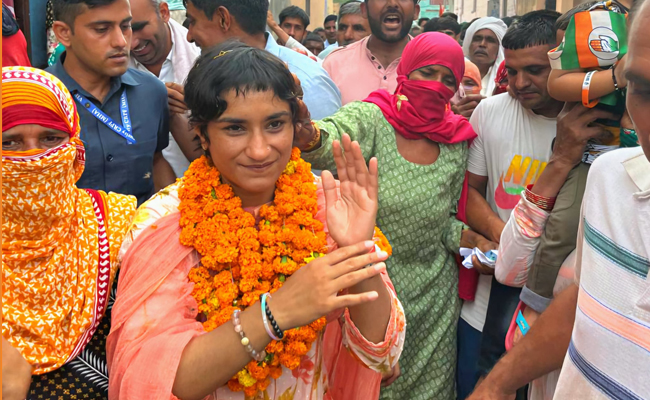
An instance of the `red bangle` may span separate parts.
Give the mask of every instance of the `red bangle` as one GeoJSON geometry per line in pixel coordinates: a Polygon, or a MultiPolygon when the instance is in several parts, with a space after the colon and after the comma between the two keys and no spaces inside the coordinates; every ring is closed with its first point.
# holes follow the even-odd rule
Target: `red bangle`
{"type": "Polygon", "coordinates": [[[538,195],[532,192],[531,190],[534,185],[530,184],[525,191],[525,196],[527,200],[535,205],[541,209],[548,212],[552,211],[556,201],[556,197],[551,198],[538,195]]]}

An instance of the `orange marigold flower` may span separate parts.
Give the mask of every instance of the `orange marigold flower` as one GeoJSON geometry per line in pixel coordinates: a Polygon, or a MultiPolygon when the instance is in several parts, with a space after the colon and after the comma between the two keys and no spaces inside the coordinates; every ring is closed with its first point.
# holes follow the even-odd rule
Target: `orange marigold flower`
{"type": "Polygon", "coordinates": [[[266,379],[269,373],[269,367],[264,363],[260,366],[257,361],[254,360],[248,363],[246,367],[252,377],[258,381],[266,379]]]}
{"type": "Polygon", "coordinates": [[[257,394],[258,390],[257,391],[257,386],[256,384],[253,386],[244,388],[244,392],[245,396],[249,397],[253,397],[257,394]]]}
{"type": "Polygon", "coordinates": [[[229,389],[234,392],[240,392],[244,390],[244,386],[240,384],[238,380],[236,379],[232,379],[228,381],[228,385],[227,383],[229,389]]]}
{"type": "Polygon", "coordinates": [[[287,368],[291,370],[293,370],[297,368],[300,364],[301,359],[297,356],[289,354],[285,352],[280,355],[280,363],[287,368]]]}
{"type": "Polygon", "coordinates": [[[279,379],[282,374],[282,367],[278,366],[275,366],[270,368],[270,377],[277,380],[278,379],[279,379]]]}
{"type": "Polygon", "coordinates": [[[257,385],[257,390],[261,392],[265,391],[267,389],[271,382],[271,381],[268,377],[262,380],[258,380],[257,385]]]}
{"type": "Polygon", "coordinates": [[[290,275],[294,273],[298,268],[298,264],[289,257],[285,256],[275,258],[273,263],[273,267],[276,273],[285,275],[290,275]]]}
{"type": "Polygon", "coordinates": [[[291,341],[285,345],[285,352],[294,356],[296,356],[300,357],[306,354],[308,351],[307,347],[305,343],[301,341],[291,341]]]}
{"type": "Polygon", "coordinates": [[[309,327],[315,331],[318,332],[325,328],[327,321],[326,317],[322,317],[318,319],[309,324],[309,327]]]}
{"type": "Polygon", "coordinates": [[[376,245],[382,250],[386,252],[389,256],[392,255],[392,247],[389,242],[388,240],[381,230],[377,227],[375,227],[374,236],[373,234],[373,239],[376,245]]]}
{"type": "Polygon", "coordinates": [[[284,344],[281,340],[280,342],[273,340],[268,344],[266,348],[266,352],[270,354],[275,353],[279,353],[283,351],[284,347],[284,344]]]}

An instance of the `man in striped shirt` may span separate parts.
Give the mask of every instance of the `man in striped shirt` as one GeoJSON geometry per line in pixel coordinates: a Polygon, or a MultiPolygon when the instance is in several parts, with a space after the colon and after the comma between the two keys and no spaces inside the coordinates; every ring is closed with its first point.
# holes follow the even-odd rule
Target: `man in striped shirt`
{"type": "MultiPolygon", "coordinates": [[[[538,377],[562,367],[554,399],[650,399],[650,281],[648,274],[650,265],[650,114],[650,38],[643,30],[650,24],[650,2],[646,1],[633,16],[625,75],[628,83],[627,106],[636,128],[641,147],[617,150],[602,156],[593,164],[588,180],[582,208],[577,251],[575,283],[558,296],[526,335],[496,366],[469,400],[498,399],[513,399],[516,389],[538,377]]],[[[577,138],[582,134],[574,130],[563,134],[577,138]]]]}

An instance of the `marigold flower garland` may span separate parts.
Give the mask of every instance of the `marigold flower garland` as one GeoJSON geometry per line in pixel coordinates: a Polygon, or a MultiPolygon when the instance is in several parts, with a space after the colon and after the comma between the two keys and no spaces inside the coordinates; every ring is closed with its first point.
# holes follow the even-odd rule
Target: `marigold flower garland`
{"type": "MultiPolygon", "coordinates": [[[[301,159],[299,150],[294,148],[289,162],[277,182],[273,204],[261,206],[260,213],[261,221],[256,229],[254,216],[243,210],[240,199],[236,197],[230,185],[221,183],[220,174],[207,157],[203,156],[191,164],[179,189],[180,205],[181,244],[194,247],[202,257],[200,265],[190,270],[188,277],[195,284],[192,294],[204,319],[203,328],[210,331],[229,321],[235,309],[243,310],[257,302],[262,294],[277,291],[287,278],[304,265],[327,252],[326,234],[322,223],[315,218],[318,209],[316,187],[310,164],[301,159]]],[[[282,366],[292,370],[297,368],[326,324],[326,318],[322,317],[308,325],[287,331],[282,342],[273,341],[266,347],[267,357],[264,362],[251,361],[227,383],[231,391],[244,391],[246,396],[254,396],[268,387],[271,378],[278,379],[282,373],[282,366]]],[[[375,235],[380,248],[390,253],[392,249],[381,232],[376,228],[375,235]]]]}
{"type": "MultiPolygon", "coordinates": [[[[186,173],[179,191],[182,234],[180,238],[181,244],[194,247],[202,257],[200,265],[189,272],[189,279],[196,284],[192,294],[205,318],[204,329],[210,331],[229,321],[235,308],[243,310],[257,302],[263,293],[277,291],[288,276],[307,263],[306,259],[323,255],[327,252],[326,234],[322,223],[314,218],[317,211],[316,187],[310,165],[301,159],[299,149],[293,149],[290,161],[276,184],[274,204],[261,207],[259,230],[255,226],[255,217],[242,209],[241,200],[235,196],[230,185],[221,183],[219,173],[206,156],[194,161],[186,173]]],[[[282,342],[272,342],[266,347],[267,357],[263,363],[252,361],[227,383],[232,391],[244,391],[247,396],[252,396],[268,387],[271,378],[276,379],[282,375],[282,365],[292,370],[298,367],[302,358],[309,350],[326,323],[324,316],[307,326],[287,331],[282,342]]]]}

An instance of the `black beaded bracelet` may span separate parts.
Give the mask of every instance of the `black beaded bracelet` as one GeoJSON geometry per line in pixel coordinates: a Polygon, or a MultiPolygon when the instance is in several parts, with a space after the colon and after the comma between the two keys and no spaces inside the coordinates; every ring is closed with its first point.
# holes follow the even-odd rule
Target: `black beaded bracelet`
{"type": "Polygon", "coordinates": [[[273,316],[268,303],[267,301],[265,304],[265,312],[267,317],[276,336],[281,340],[284,338],[284,333],[279,327],[273,316]]]}

